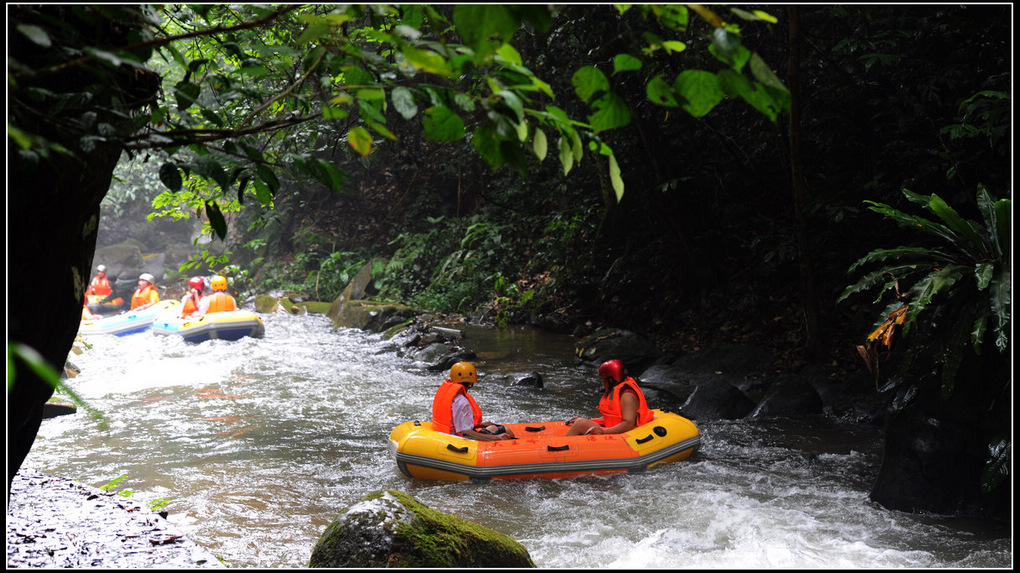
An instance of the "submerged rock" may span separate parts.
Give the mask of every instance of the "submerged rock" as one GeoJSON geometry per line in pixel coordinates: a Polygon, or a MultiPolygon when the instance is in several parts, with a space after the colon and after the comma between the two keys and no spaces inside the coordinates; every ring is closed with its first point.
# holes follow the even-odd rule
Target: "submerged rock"
{"type": "Polygon", "coordinates": [[[309,567],[340,568],[382,567],[449,568],[501,568],[536,567],[523,545],[508,536],[453,515],[443,514],[427,507],[408,495],[398,491],[388,490],[370,494],[338,516],[323,532],[311,555],[309,567]]]}

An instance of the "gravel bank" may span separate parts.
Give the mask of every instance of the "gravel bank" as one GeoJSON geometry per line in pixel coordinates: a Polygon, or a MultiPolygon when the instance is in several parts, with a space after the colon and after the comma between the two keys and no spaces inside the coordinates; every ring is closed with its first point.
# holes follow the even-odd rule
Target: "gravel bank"
{"type": "Polygon", "coordinates": [[[79,484],[70,479],[47,475],[22,468],[13,482],[7,512],[7,568],[152,568],[161,569],[226,568],[210,551],[183,537],[161,516],[129,498],[79,484]]]}

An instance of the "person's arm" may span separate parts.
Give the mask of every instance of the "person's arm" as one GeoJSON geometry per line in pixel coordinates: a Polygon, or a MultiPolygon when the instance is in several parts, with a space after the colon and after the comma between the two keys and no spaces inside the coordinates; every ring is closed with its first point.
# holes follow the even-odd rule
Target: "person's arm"
{"type": "Polygon", "coordinates": [[[483,434],[474,430],[463,430],[461,433],[462,436],[481,441],[498,441],[514,439],[510,434],[501,434],[497,435],[483,434]]]}
{"type": "Polygon", "coordinates": [[[636,427],[637,413],[639,402],[637,395],[633,391],[624,390],[620,397],[622,416],[622,421],[614,426],[606,428],[601,427],[601,425],[593,427],[588,433],[597,435],[600,434],[617,434],[626,432],[636,427]]]}

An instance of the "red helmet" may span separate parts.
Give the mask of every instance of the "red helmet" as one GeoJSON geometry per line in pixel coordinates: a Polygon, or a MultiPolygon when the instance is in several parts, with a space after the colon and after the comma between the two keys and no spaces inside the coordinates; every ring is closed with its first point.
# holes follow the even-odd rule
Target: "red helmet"
{"type": "Polygon", "coordinates": [[[201,292],[204,288],[204,280],[200,277],[194,277],[188,280],[188,284],[191,288],[195,288],[201,292]]]}
{"type": "Polygon", "coordinates": [[[626,371],[623,363],[620,360],[615,359],[604,362],[599,368],[598,373],[603,380],[607,380],[611,386],[616,384],[624,380],[626,376],[626,371]]]}

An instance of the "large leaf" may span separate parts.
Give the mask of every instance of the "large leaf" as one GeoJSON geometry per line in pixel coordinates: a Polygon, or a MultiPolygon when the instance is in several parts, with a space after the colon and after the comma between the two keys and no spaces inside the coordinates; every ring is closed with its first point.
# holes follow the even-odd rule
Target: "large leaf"
{"type": "Polygon", "coordinates": [[[206,215],[213,230],[221,240],[225,239],[227,231],[227,223],[218,204],[212,201],[205,201],[205,207],[206,215]]]}
{"type": "Polygon", "coordinates": [[[176,192],[180,191],[183,185],[183,180],[181,176],[180,171],[176,165],[171,162],[166,162],[159,168],[159,177],[161,182],[171,191],[176,192]]]}
{"type": "Polygon", "coordinates": [[[472,143],[475,149],[479,154],[494,170],[498,169],[504,165],[506,161],[502,153],[501,144],[502,139],[495,128],[489,125],[485,125],[476,129],[472,135],[472,143]]]}
{"type": "Polygon", "coordinates": [[[702,117],[706,115],[725,97],[717,76],[710,72],[698,70],[685,70],[675,79],[674,86],[676,90],[686,101],[683,105],[684,109],[694,117],[702,117]]]}
{"type": "Polygon", "coordinates": [[[427,138],[434,141],[456,141],[464,138],[465,134],[465,125],[463,120],[449,108],[444,106],[434,106],[426,109],[423,120],[423,124],[427,138]]]}
{"type": "Polygon", "coordinates": [[[606,92],[610,89],[609,81],[605,74],[593,66],[584,66],[575,72],[572,77],[572,84],[578,97],[583,101],[590,104],[594,98],[606,92]]]}
{"type": "Polygon", "coordinates": [[[393,89],[391,93],[391,100],[395,109],[406,119],[411,119],[417,114],[418,108],[412,91],[408,88],[402,86],[398,86],[393,89]]]}
{"type": "Polygon", "coordinates": [[[351,148],[365,158],[372,152],[373,146],[373,139],[370,133],[364,128],[360,126],[355,126],[347,132],[347,141],[351,148]]]}
{"type": "Polygon", "coordinates": [[[631,113],[629,108],[623,100],[615,94],[610,92],[603,95],[594,101],[591,106],[596,110],[589,118],[591,126],[595,132],[600,132],[628,125],[631,120],[631,113]]]}
{"type": "Polygon", "coordinates": [[[468,46],[472,48],[477,56],[481,58],[490,54],[503,43],[511,39],[520,26],[520,22],[516,17],[509,6],[497,4],[457,4],[454,9],[453,16],[454,24],[468,46]]]}
{"type": "Polygon", "coordinates": [[[679,106],[674,89],[660,74],[648,82],[646,86],[646,94],[649,100],[656,104],[671,107],[675,107],[679,106]]]}

